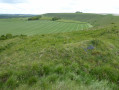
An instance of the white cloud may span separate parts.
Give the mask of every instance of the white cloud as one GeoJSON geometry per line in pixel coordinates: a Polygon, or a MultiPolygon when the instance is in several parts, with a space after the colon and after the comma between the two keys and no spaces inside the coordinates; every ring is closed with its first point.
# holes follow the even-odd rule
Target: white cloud
{"type": "MultiPolygon", "coordinates": [[[[21,3],[12,3],[15,0],[12,0],[11,3],[7,3],[4,2],[0,3],[0,13],[10,13],[14,14],[14,13],[31,14],[40,14],[44,13],[61,12],[71,12],[80,11],[84,12],[101,13],[118,13],[119,15],[119,4],[118,6],[119,1],[117,0],[20,0],[23,2],[21,3]]],[[[9,0],[5,0],[7,1],[9,0]]]]}
{"type": "Polygon", "coordinates": [[[12,4],[17,3],[22,3],[26,1],[24,0],[0,0],[1,3],[8,3],[12,4]]]}

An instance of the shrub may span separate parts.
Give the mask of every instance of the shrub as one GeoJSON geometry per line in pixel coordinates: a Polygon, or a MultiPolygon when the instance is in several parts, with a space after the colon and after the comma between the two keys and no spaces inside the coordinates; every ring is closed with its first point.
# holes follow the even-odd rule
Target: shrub
{"type": "Polygon", "coordinates": [[[13,37],[12,34],[6,34],[6,39],[9,39],[13,37]]]}
{"type": "Polygon", "coordinates": [[[39,18],[37,17],[32,17],[27,19],[29,20],[27,21],[34,20],[39,20],[39,18]]]}
{"type": "Polygon", "coordinates": [[[113,21],[111,24],[115,24],[113,21]]]}
{"type": "Polygon", "coordinates": [[[5,35],[1,35],[0,40],[6,40],[6,36],[5,35]]]}
{"type": "Polygon", "coordinates": [[[54,17],[53,16],[52,21],[55,21],[61,19],[60,17],[54,17]]]}
{"type": "Polygon", "coordinates": [[[14,35],[14,36],[11,34],[5,34],[7,35],[2,35],[0,36],[0,40],[4,40],[13,38],[17,37],[21,37],[22,38],[28,36],[26,35],[21,35],[23,34],[19,35],[14,35]]]}
{"type": "Polygon", "coordinates": [[[33,20],[38,20],[43,16],[34,16],[36,17],[32,17],[28,18],[28,21],[33,20]]]}
{"type": "Polygon", "coordinates": [[[4,40],[9,39],[13,37],[12,34],[7,34],[5,35],[1,35],[0,40],[4,40]]]}
{"type": "Polygon", "coordinates": [[[78,11],[74,12],[77,13],[82,13],[84,12],[78,11]]]}

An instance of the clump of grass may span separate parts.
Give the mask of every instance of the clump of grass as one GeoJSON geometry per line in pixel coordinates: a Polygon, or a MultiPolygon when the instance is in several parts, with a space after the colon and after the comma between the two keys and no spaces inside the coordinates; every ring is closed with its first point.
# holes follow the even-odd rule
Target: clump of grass
{"type": "Polygon", "coordinates": [[[12,75],[12,72],[9,70],[6,72],[7,71],[0,73],[0,87],[1,89],[12,75]]]}
{"type": "Polygon", "coordinates": [[[14,88],[18,87],[18,82],[15,76],[13,76],[9,77],[10,78],[6,81],[5,85],[9,88],[12,89],[16,89],[14,88]]]}
{"type": "Polygon", "coordinates": [[[51,65],[46,65],[48,64],[44,65],[43,65],[40,70],[39,73],[41,75],[49,75],[50,73],[51,71],[52,73],[52,70],[50,66],[51,65]]]}
{"type": "Polygon", "coordinates": [[[47,78],[50,83],[54,83],[55,82],[59,79],[59,75],[55,74],[51,74],[53,75],[49,75],[47,78]]]}
{"type": "Polygon", "coordinates": [[[29,78],[28,81],[28,85],[32,85],[36,83],[38,80],[38,78],[34,76],[33,76],[29,78]]]}
{"type": "Polygon", "coordinates": [[[58,65],[57,67],[56,65],[55,72],[55,73],[60,74],[64,74],[65,72],[65,67],[62,65],[58,65]]]}
{"type": "Polygon", "coordinates": [[[100,80],[104,79],[107,80],[111,81],[112,82],[118,83],[119,81],[119,71],[118,70],[113,68],[114,67],[106,66],[100,66],[102,67],[97,67],[92,69],[90,72],[91,74],[95,76],[100,80]]]}

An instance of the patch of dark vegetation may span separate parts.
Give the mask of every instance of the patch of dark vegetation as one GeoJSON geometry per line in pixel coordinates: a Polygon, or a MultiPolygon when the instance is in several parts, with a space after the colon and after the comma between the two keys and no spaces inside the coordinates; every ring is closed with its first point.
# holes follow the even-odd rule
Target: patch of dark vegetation
{"type": "Polygon", "coordinates": [[[74,12],[77,13],[82,13],[84,12],[78,11],[74,12]]]}
{"type": "Polygon", "coordinates": [[[6,71],[8,72],[0,73],[0,89],[3,85],[3,83],[4,85],[12,74],[12,72],[10,71],[6,71]]]}
{"type": "Polygon", "coordinates": [[[10,43],[4,46],[1,46],[0,49],[0,53],[5,50],[10,48],[13,44],[14,43],[10,43]]]}
{"type": "MultiPolygon", "coordinates": [[[[5,34],[7,35],[1,35],[0,37],[0,41],[2,41],[15,38],[18,37],[22,39],[24,39],[24,38],[28,36],[26,35],[21,35],[23,34],[19,35],[5,34]]],[[[10,48],[15,44],[11,42],[12,43],[9,43],[5,45],[2,46],[1,44],[0,48],[0,53],[10,48]]]]}
{"type": "Polygon", "coordinates": [[[38,78],[34,76],[32,78],[31,76],[28,80],[28,84],[31,85],[35,84],[38,80],[38,78]]]}
{"type": "Polygon", "coordinates": [[[115,24],[113,21],[111,24],[115,24]]]}
{"type": "Polygon", "coordinates": [[[54,17],[53,16],[52,21],[55,21],[61,19],[60,17],[54,17]]]}
{"type": "Polygon", "coordinates": [[[36,16],[28,18],[28,21],[37,20],[38,20],[43,16],[40,15],[38,16],[36,16]]]}
{"type": "Polygon", "coordinates": [[[13,38],[13,35],[11,34],[7,34],[5,35],[1,35],[0,40],[4,40],[13,38]]]}
{"type": "Polygon", "coordinates": [[[21,37],[22,38],[28,36],[26,35],[21,35],[23,34],[19,35],[5,34],[7,35],[2,35],[0,36],[0,40],[4,40],[11,39],[17,37],[21,37]]]}
{"type": "Polygon", "coordinates": [[[106,80],[110,80],[108,81],[113,82],[119,84],[119,71],[116,69],[112,67],[108,66],[102,66],[94,68],[89,72],[100,80],[105,79],[106,80]]]}

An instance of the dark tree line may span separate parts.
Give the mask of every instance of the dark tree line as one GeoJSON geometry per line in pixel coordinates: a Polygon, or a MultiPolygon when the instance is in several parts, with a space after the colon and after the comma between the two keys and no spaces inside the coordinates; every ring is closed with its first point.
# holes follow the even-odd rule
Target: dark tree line
{"type": "Polygon", "coordinates": [[[36,16],[28,18],[28,21],[33,20],[38,20],[43,16],[36,16]]]}
{"type": "Polygon", "coordinates": [[[19,35],[5,34],[7,35],[2,35],[0,36],[0,40],[4,40],[9,39],[16,37],[26,37],[28,35],[21,35],[23,34],[19,35]]]}
{"type": "Polygon", "coordinates": [[[54,17],[53,16],[52,21],[55,21],[61,19],[60,17],[54,17]]]}

